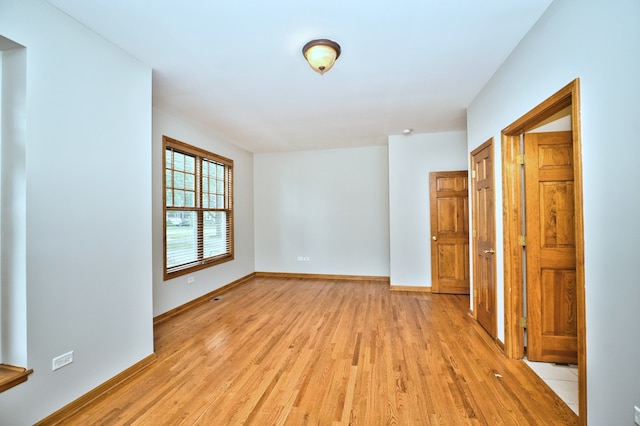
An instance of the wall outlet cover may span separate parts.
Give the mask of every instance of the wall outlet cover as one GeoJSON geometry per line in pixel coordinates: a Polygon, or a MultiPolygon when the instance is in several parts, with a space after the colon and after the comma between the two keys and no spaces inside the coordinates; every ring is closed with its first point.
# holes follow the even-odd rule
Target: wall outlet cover
{"type": "Polygon", "coordinates": [[[52,371],[55,371],[73,362],[74,351],[71,351],[56,357],[52,359],[52,371]]]}

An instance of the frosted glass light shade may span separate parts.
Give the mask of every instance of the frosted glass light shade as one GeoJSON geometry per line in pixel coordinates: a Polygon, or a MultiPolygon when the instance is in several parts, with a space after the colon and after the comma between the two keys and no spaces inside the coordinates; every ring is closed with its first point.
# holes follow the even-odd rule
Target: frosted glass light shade
{"type": "Polygon", "coordinates": [[[313,40],[307,43],[303,48],[303,54],[307,60],[312,69],[321,74],[323,74],[332,68],[341,51],[340,46],[335,42],[325,39],[321,39],[317,40],[313,40]]]}

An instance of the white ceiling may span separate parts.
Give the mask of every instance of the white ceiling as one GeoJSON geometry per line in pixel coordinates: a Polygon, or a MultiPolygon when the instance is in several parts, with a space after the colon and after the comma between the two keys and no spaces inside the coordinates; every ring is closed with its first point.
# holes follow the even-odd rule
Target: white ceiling
{"type": "Polygon", "coordinates": [[[51,3],[153,68],[153,105],[192,122],[249,151],[260,152],[365,146],[386,144],[388,135],[400,134],[404,128],[412,128],[417,133],[464,130],[466,126],[466,108],[484,85],[553,0],[327,0],[323,1],[297,0],[47,0],[51,3]],[[332,70],[321,76],[306,64],[300,48],[313,38],[329,38],[341,44],[342,53],[332,70]]]}

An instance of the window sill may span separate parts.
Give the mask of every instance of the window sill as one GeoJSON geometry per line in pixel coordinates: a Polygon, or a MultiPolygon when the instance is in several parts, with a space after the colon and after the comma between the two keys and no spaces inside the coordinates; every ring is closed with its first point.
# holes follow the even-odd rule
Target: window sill
{"type": "Polygon", "coordinates": [[[0,393],[5,391],[26,381],[27,381],[29,375],[34,372],[32,368],[28,370],[24,368],[4,364],[0,364],[0,393]]]}

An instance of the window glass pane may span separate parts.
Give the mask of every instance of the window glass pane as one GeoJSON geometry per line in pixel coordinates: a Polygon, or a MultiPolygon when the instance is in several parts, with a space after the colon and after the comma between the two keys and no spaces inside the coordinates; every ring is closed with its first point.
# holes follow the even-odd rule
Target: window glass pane
{"type": "Polygon", "coordinates": [[[219,194],[224,194],[224,182],[220,180],[219,180],[216,182],[217,184],[216,192],[219,194]]]}
{"type": "Polygon", "coordinates": [[[226,242],[227,238],[226,231],[226,212],[204,212],[204,226],[203,230],[204,244],[204,258],[225,254],[227,250],[227,246],[226,242]]]}
{"type": "Polygon", "coordinates": [[[166,216],[166,262],[168,268],[190,263],[194,262],[198,260],[197,246],[197,231],[196,227],[197,221],[197,216],[195,211],[167,211],[166,216]]]}
{"type": "Polygon", "coordinates": [[[204,208],[208,208],[212,207],[209,205],[209,195],[205,193],[202,197],[202,207],[204,208]]]}
{"type": "Polygon", "coordinates": [[[195,173],[195,157],[187,156],[185,158],[185,171],[189,172],[190,173],[195,173]]]}
{"type": "Polygon", "coordinates": [[[166,189],[166,193],[165,197],[166,201],[166,206],[173,206],[173,202],[172,195],[173,193],[171,189],[166,189]]]}
{"type": "Polygon", "coordinates": [[[220,165],[217,165],[217,169],[216,167],[217,173],[217,177],[219,180],[223,180],[224,178],[224,166],[220,165]]]}
{"type": "Polygon", "coordinates": [[[183,190],[175,190],[174,193],[174,206],[177,207],[184,207],[185,205],[185,195],[183,190]]]}
{"type": "Polygon", "coordinates": [[[185,207],[195,207],[195,192],[188,191],[186,192],[185,193],[185,207]]]}
{"type": "Polygon", "coordinates": [[[174,157],[173,168],[176,170],[184,171],[184,158],[185,158],[184,154],[176,152],[174,152],[174,157]]]}
{"type": "Polygon", "coordinates": [[[185,182],[184,180],[185,188],[185,189],[190,190],[195,190],[195,176],[191,174],[187,174],[184,176],[185,182]]]}
{"type": "Polygon", "coordinates": [[[172,171],[170,170],[166,170],[166,184],[165,182],[166,187],[171,187],[173,186],[172,181],[172,171]]]}
{"type": "Polygon", "coordinates": [[[173,158],[172,156],[173,152],[169,149],[166,149],[165,154],[166,168],[171,168],[173,158]]]}
{"type": "Polygon", "coordinates": [[[205,178],[202,179],[202,192],[204,193],[208,193],[209,191],[209,179],[205,177],[205,178]]]}
{"type": "Polygon", "coordinates": [[[174,188],[179,189],[184,189],[185,187],[185,176],[183,172],[175,172],[174,175],[174,188]]]}
{"type": "Polygon", "coordinates": [[[220,196],[217,196],[217,208],[224,208],[224,197],[222,195],[218,195],[220,196]]]}

